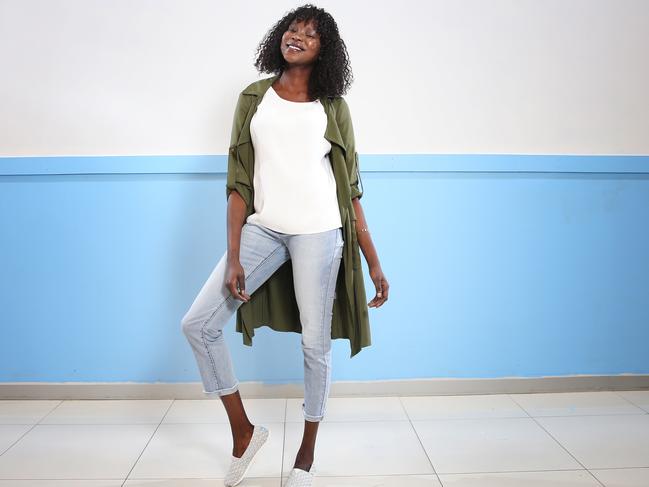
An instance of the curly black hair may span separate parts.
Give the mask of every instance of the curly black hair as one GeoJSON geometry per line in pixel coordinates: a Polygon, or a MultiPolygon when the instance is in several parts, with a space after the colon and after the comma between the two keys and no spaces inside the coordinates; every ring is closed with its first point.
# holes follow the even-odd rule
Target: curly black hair
{"type": "Polygon", "coordinates": [[[269,30],[257,48],[254,65],[258,71],[264,73],[281,74],[287,65],[281,51],[281,39],[293,20],[308,22],[313,19],[315,29],[320,35],[321,48],[319,57],[313,66],[307,88],[308,95],[312,100],[322,96],[333,97],[345,95],[353,80],[353,76],[345,43],[340,36],[336,22],[328,12],[311,4],[306,4],[290,11],[269,30]]]}

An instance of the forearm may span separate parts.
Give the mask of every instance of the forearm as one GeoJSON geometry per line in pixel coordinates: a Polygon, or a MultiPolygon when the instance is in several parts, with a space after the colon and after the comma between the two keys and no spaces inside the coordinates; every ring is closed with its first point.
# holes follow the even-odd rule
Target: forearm
{"type": "Polygon", "coordinates": [[[359,198],[353,198],[352,202],[357,219],[356,222],[356,230],[359,247],[363,253],[368,264],[371,267],[375,265],[380,267],[380,264],[376,250],[374,246],[364,213],[359,198]],[[367,231],[362,231],[362,229],[367,229],[367,231]]]}
{"type": "Polygon", "coordinates": [[[227,212],[227,259],[231,261],[238,261],[240,253],[241,230],[245,220],[246,206],[245,201],[237,191],[232,191],[228,199],[227,212]]]}

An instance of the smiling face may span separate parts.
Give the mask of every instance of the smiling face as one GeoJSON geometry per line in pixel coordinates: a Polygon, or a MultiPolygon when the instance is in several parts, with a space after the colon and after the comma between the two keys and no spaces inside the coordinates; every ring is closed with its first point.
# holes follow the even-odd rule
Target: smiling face
{"type": "Polygon", "coordinates": [[[320,52],[320,35],[316,30],[313,21],[306,22],[293,20],[286,31],[283,35],[281,41],[281,51],[286,62],[290,64],[299,64],[306,65],[315,62],[320,52]]]}

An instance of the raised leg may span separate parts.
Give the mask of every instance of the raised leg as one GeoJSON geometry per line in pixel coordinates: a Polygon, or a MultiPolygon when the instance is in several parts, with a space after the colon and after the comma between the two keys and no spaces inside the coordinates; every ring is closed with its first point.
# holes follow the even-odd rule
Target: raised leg
{"type": "MultiPolygon", "coordinates": [[[[224,253],[182,320],[181,327],[194,353],[201,377],[205,394],[220,396],[227,412],[233,435],[233,455],[238,457],[242,455],[249,443],[253,427],[245,412],[239,391],[239,384],[223,333],[223,329],[243,302],[233,297],[225,285],[227,253],[224,253]]],[[[284,241],[263,227],[246,223],[242,228],[239,259],[245,273],[245,290],[250,296],[285,262],[290,258],[284,241]]]]}

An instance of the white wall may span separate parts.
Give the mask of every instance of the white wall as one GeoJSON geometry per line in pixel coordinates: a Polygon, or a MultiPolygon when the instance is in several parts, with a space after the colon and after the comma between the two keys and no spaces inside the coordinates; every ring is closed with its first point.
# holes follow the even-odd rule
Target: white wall
{"type": "MultiPolygon", "coordinates": [[[[649,154],[649,2],[642,0],[451,0],[383,2],[330,0],[316,3],[332,12],[347,43],[356,80],[347,98],[354,118],[358,150],[362,153],[396,153],[649,154]]],[[[257,43],[276,20],[300,2],[249,0],[245,2],[158,0],[0,0],[0,156],[81,155],[226,154],[235,95],[258,76],[252,64],[257,43]]]]}

